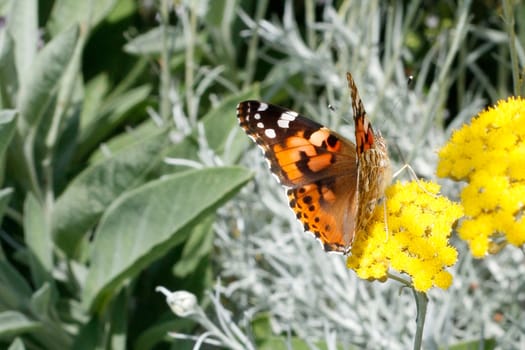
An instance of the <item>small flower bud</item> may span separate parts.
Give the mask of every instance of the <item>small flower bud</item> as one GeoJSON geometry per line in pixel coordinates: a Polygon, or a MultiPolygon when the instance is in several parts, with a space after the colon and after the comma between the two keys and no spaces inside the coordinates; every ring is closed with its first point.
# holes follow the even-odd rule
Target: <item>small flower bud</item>
{"type": "Polygon", "coordinates": [[[184,291],[179,291],[171,292],[164,287],[163,286],[156,287],[156,291],[160,292],[166,296],[166,301],[170,307],[174,314],[180,317],[186,317],[197,312],[198,305],[196,296],[190,292],[184,291]]]}

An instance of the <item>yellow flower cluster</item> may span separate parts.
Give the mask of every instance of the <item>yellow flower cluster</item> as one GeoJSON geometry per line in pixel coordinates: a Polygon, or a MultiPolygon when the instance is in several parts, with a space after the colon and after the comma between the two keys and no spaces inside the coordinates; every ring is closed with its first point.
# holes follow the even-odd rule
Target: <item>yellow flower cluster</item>
{"type": "Polygon", "coordinates": [[[458,229],[459,236],[467,241],[474,257],[483,257],[489,252],[493,252],[492,247],[506,243],[521,247],[525,242],[525,172],[525,99],[512,97],[505,101],[499,101],[497,105],[482,112],[469,125],[465,125],[459,130],[454,132],[450,140],[439,152],[438,176],[467,181],[467,186],[462,190],[461,201],[464,207],[466,217],[458,229]]]}
{"type": "Polygon", "coordinates": [[[438,195],[439,187],[436,183],[418,181],[414,181],[407,183],[397,183],[386,189],[386,212],[387,224],[385,228],[385,212],[383,204],[376,206],[373,217],[367,228],[367,232],[359,232],[352,247],[352,253],[347,260],[347,266],[355,271],[360,278],[383,280],[387,278],[387,273],[390,268],[411,276],[413,285],[416,290],[424,292],[434,286],[444,289],[448,288],[452,281],[452,275],[444,269],[454,264],[457,259],[457,251],[449,245],[448,241],[453,223],[463,214],[461,206],[450,201],[446,198],[438,195]]]}

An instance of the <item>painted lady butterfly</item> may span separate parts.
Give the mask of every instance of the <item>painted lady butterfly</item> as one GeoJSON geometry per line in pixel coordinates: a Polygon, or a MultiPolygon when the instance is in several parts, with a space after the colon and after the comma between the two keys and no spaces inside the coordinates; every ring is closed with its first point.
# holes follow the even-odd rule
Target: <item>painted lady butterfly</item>
{"type": "Polygon", "coordinates": [[[237,107],[237,115],[240,125],[245,131],[262,149],[272,171],[277,177],[282,185],[288,188],[289,204],[306,230],[312,232],[322,243],[325,250],[345,253],[349,252],[356,233],[366,228],[368,222],[378,201],[383,197],[385,188],[390,182],[392,177],[386,144],[380,133],[374,131],[370,123],[351,74],[347,73],[348,84],[351,94],[355,128],[356,144],[323,126],[293,111],[274,105],[258,101],[243,101],[237,107]]]}

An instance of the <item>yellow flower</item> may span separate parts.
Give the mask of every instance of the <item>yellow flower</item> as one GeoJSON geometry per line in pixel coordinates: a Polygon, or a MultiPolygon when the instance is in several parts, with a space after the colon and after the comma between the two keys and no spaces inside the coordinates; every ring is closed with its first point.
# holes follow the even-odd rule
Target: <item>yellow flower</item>
{"type": "Polygon", "coordinates": [[[458,230],[460,237],[468,242],[471,251],[474,256],[480,258],[488,253],[497,252],[492,248],[496,245],[501,246],[503,242],[521,247],[525,242],[525,196],[525,99],[511,97],[505,101],[499,101],[497,105],[482,112],[467,125],[454,133],[449,141],[439,152],[438,176],[451,178],[455,180],[463,180],[467,182],[461,193],[461,201],[464,207],[466,218],[462,222],[458,230]]]}
{"type": "Polygon", "coordinates": [[[413,181],[405,184],[397,183],[387,188],[385,195],[387,223],[385,228],[385,212],[383,204],[376,206],[371,222],[367,228],[367,232],[358,232],[352,248],[352,253],[347,260],[347,266],[356,271],[357,275],[364,279],[375,279],[382,280],[386,279],[389,269],[408,274],[412,279],[412,284],[417,291],[426,291],[433,286],[445,289],[449,287],[452,281],[452,276],[444,269],[456,263],[458,253],[448,243],[452,225],[462,214],[462,207],[451,202],[447,198],[437,195],[440,187],[435,183],[419,181],[413,181]]]}

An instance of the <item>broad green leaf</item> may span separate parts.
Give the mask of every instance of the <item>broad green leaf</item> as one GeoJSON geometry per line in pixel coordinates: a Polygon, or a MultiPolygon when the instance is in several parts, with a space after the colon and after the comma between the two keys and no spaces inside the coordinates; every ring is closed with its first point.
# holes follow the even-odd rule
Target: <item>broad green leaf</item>
{"type": "Polygon", "coordinates": [[[15,108],[18,94],[18,88],[19,84],[15,60],[14,43],[12,36],[6,31],[0,31],[0,109],[15,108]]]}
{"type": "Polygon", "coordinates": [[[104,328],[98,316],[93,316],[91,320],[83,325],[74,339],[71,349],[80,350],[100,350],[105,349],[99,345],[100,338],[104,333],[104,328]]]}
{"type": "MultiPolygon", "coordinates": [[[[236,107],[239,102],[246,100],[259,98],[259,85],[257,84],[247,90],[230,96],[224,99],[219,106],[214,107],[204,116],[202,120],[204,127],[206,139],[209,145],[215,152],[224,156],[227,164],[232,164],[237,160],[241,152],[245,150],[249,141],[240,127],[239,127],[236,115],[236,107]]],[[[195,137],[199,137],[196,129],[192,134],[195,137]]]]}
{"type": "MultiPolygon", "coordinates": [[[[270,324],[270,320],[269,315],[264,313],[259,315],[253,320],[251,325],[257,349],[272,350],[286,350],[290,348],[302,350],[312,349],[311,344],[310,344],[304,340],[297,337],[281,336],[275,335],[270,324]]],[[[315,343],[316,349],[329,349],[326,343],[320,342],[315,343]]],[[[346,347],[337,347],[343,349],[348,349],[357,350],[357,348],[345,346],[346,347]]]]}
{"type": "MultiPolygon", "coordinates": [[[[115,111],[119,111],[120,116],[124,115],[137,106],[144,103],[149,95],[151,90],[149,86],[142,86],[136,87],[136,83],[140,80],[148,66],[149,62],[145,59],[141,59],[136,62],[131,70],[127,73],[125,78],[119,82],[118,86],[110,86],[109,78],[104,74],[100,74],[86,84],[85,91],[84,102],[80,120],[80,127],[86,138],[90,138],[88,133],[95,133],[93,126],[101,128],[101,122],[107,119],[114,120],[120,123],[122,118],[111,117],[111,114],[115,114],[115,111]]],[[[81,154],[87,153],[87,151],[82,151],[81,154]]],[[[108,129],[105,125],[102,129],[108,129]]],[[[93,147],[93,141],[89,146],[93,147]]],[[[104,131],[106,136],[108,131],[104,131]]]]}
{"type": "Polygon", "coordinates": [[[119,0],[117,6],[114,6],[112,10],[104,19],[106,22],[113,23],[121,21],[128,17],[133,17],[136,12],[138,7],[142,5],[134,0],[119,0]]]}
{"type": "Polygon", "coordinates": [[[103,212],[113,200],[126,190],[140,185],[149,171],[156,166],[161,159],[163,149],[168,141],[165,132],[163,131],[143,140],[138,141],[109,158],[88,168],[75,178],[65,191],[58,199],[53,212],[53,233],[57,244],[67,255],[73,255],[78,244],[87,230],[95,224],[103,212]]]}
{"type": "Polygon", "coordinates": [[[116,298],[112,300],[111,317],[109,321],[110,331],[110,348],[115,350],[122,349],[122,350],[126,349],[126,344],[128,320],[129,303],[130,301],[129,296],[129,292],[123,289],[116,298]]]}
{"type": "Polygon", "coordinates": [[[166,30],[167,44],[171,52],[184,51],[184,41],[182,36],[182,32],[175,27],[170,26],[166,27],[158,26],[147,32],[135,37],[129,41],[127,43],[124,47],[124,51],[130,54],[141,55],[159,55],[163,50],[163,40],[164,30],[166,30]]]}
{"type": "Polygon", "coordinates": [[[37,51],[39,41],[38,20],[38,0],[18,0],[16,1],[11,1],[11,7],[8,24],[8,29],[12,37],[15,44],[15,57],[17,73],[20,81],[25,80],[25,76],[32,73],[31,67],[37,51]]]}
{"type": "Polygon", "coordinates": [[[61,134],[61,127],[66,119],[76,118],[79,108],[82,104],[83,91],[81,79],[82,61],[83,48],[87,39],[87,34],[85,30],[81,30],[77,38],[74,49],[59,83],[56,95],[56,104],[52,114],[52,118],[50,122],[50,126],[45,139],[45,143],[46,147],[56,149],[56,144],[61,134]]]}
{"type": "Polygon", "coordinates": [[[6,208],[13,193],[13,189],[11,188],[0,189],[0,221],[1,223],[6,208]]]}
{"type": "Polygon", "coordinates": [[[53,269],[53,243],[50,231],[50,224],[45,216],[44,209],[36,199],[32,193],[28,193],[24,206],[24,223],[25,241],[30,253],[30,259],[29,264],[31,268],[31,273],[35,287],[40,287],[46,282],[51,282],[52,278],[51,273],[53,269]]]}
{"type": "Polygon", "coordinates": [[[0,338],[11,337],[28,332],[32,331],[40,327],[40,323],[31,320],[23,314],[19,312],[13,311],[5,311],[0,313],[0,338]]]}
{"type": "Polygon", "coordinates": [[[81,127],[84,127],[89,124],[94,122],[100,110],[103,103],[105,96],[109,93],[110,85],[109,77],[105,74],[100,74],[95,77],[85,84],[84,89],[84,95],[83,106],[80,119],[81,121],[81,127]]]}
{"type": "Polygon", "coordinates": [[[95,119],[90,120],[88,124],[81,120],[81,126],[76,157],[76,159],[81,159],[89,153],[116,129],[122,125],[133,110],[145,102],[151,91],[150,85],[143,85],[127,91],[121,95],[113,99],[109,104],[105,104],[95,119]]]}
{"type": "Polygon", "coordinates": [[[21,83],[20,91],[18,101],[18,106],[20,113],[20,118],[18,123],[21,134],[26,135],[29,129],[37,124],[46,110],[53,97],[59,82],[70,61],[74,51],[79,31],[76,27],[63,32],[46,45],[37,55],[33,65],[31,71],[21,83]]]}
{"type": "Polygon", "coordinates": [[[40,319],[46,319],[50,313],[50,309],[52,306],[52,290],[49,283],[44,283],[38,290],[34,292],[31,298],[30,303],[31,309],[36,316],[37,314],[40,319]]]}
{"type": "MultiPolygon", "coordinates": [[[[133,350],[147,350],[154,349],[158,343],[162,342],[168,332],[186,333],[190,333],[195,326],[195,321],[185,318],[173,318],[171,310],[169,312],[170,316],[169,321],[159,321],[153,324],[145,331],[140,334],[133,345],[133,350]]],[[[176,339],[171,340],[174,349],[183,349],[180,347],[176,347],[176,339]]],[[[188,345],[192,345],[188,342],[184,342],[188,345]]]]}
{"type": "Polygon", "coordinates": [[[28,301],[31,297],[32,292],[30,287],[22,275],[18,273],[6,259],[0,259],[0,310],[15,309],[21,309],[27,307],[28,301]]]}
{"type": "MultiPolygon", "coordinates": [[[[16,127],[16,120],[17,112],[14,110],[0,110],[0,184],[4,183],[5,161],[5,154],[14,134],[16,127]]],[[[1,219],[2,212],[0,212],[0,217],[1,219]]]]}
{"type": "Polygon", "coordinates": [[[116,153],[125,148],[133,144],[138,140],[150,138],[159,133],[159,128],[150,118],[137,126],[132,131],[121,133],[104,142],[104,147],[96,150],[89,159],[89,164],[94,164],[107,158],[107,152],[116,153]]]}
{"type": "Polygon", "coordinates": [[[17,112],[14,110],[0,110],[0,158],[2,158],[10,142],[14,132],[16,126],[15,117],[17,116],[17,112]]]}
{"type": "MultiPolygon", "coordinates": [[[[208,145],[215,153],[219,154],[227,165],[235,164],[241,154],[249,146],[250,142],[238,124],[236,116],[236,107],[239,102],[250,99],[257,99],[259,96],[259,85],[254,85],[250,89],[228,97],[223,100],[220,105],[214,108],[202,118],[202,122],[204,135],[199,135],[199,128],[196,129],[180,143],[172,145],[166,155],[167,157],[179,159],[187,159],[198,161],[199,141],[199,137],[204,137],[208,145]]],[[[180,166],[167,165],[163,165],[159,171],[162,173],[171,173],[175,169],[180,170],[180,166]]]]}
{"type": "MultiPolygon", "coordinates": [[[[113,124],[122,121],[122,116],[137,105],[145,100],[151,91],[151,86],[147,85],[143,85],[128,90],[119,95],[114,97],[108,101],[104,101],[98,113],[97,118],[94,118],[87,121],[82,119],[81,123],[81,127],[86,136],[102,131],[107,133],[106,129],[113,124]],[[98,125],[102,123],[107,125],[98,125]]],[[[107,130],[111,131],[112,129],[107,130]]]]}
{"type": "Polygon", "coordinates": [[[25,346],[21,338],[17,337],[10,345],[8,349],[9,350],[25,350],[25,346]]]}
{"type": "Polygon", "coordinates": [[[84,290],[83,299],[85,305],[92,306],[99,303],[126,279],[137,274],[144,267],[167,252],[173,245],[177,232],[190,224],[195,225],[198,219],[213,212],[220,205],[231,197],[252,177],[246,169],[237,167],[225,167],[189,171],[165,177],[142,186],[119,197],[104,214],[97,229],[94,241],[90,268],[84,290]]]}
{"type": "Polygon", "coordinates": [[[117,2],[117,0],[98,0],[82,1],[60,0],[55,0],[48,24],[50,32],[54,35],[61,32],[74,25],[80,24],[87,29],[90,29],[96,26],[112,9],[117,2]]]}
{"type": "Polygon", "coordinates": [[[193,227],[192,231],[184,246],[181,257],[174,267],[174,273],[178,278],[183,278],[194,271],[205,256],[209,254],[213,245],[213,235],[212,226],[215,219],[215,215],[210,215],[206,217],[193,227]]]}

